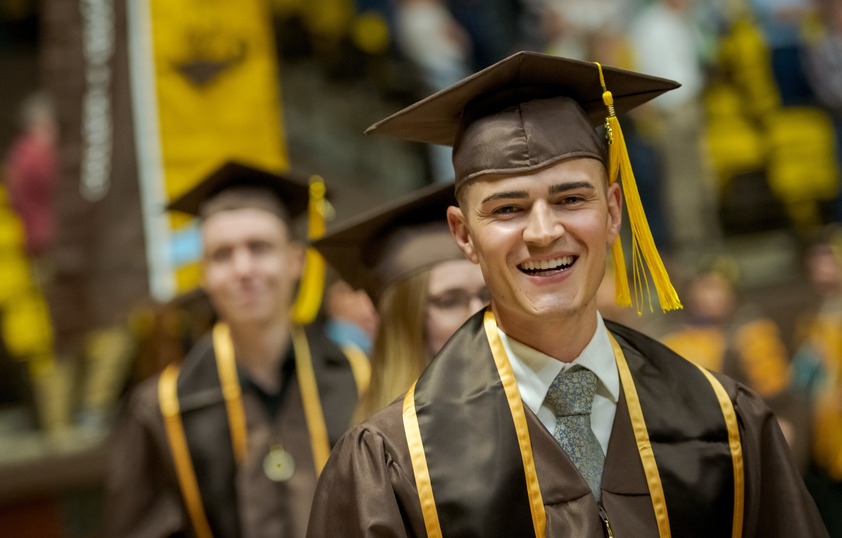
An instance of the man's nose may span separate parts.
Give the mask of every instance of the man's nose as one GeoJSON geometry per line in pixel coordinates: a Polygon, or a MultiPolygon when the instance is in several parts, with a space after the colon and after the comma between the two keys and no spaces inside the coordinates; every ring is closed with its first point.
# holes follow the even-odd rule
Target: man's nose
{"type": "Polygon", "coordinates": [[[470,298],[469,305],[469,313],[472,314],[477,312],[488,304],[488,301],[483,298],[479,295],[475,294],[470,298]]]}
{"type": "Polygon", "coordinates": [[[550,244],[564,233],[564,227],[552,210],[545,201],[539,200],[532,205],[529,212],[527,223],[523,233],[523,237],[525,242],[539,246],[546,246],[550,244]]]}
{"type": "Polygon", "coordinates": [[[237,275],[247,275],[252,271],[254,263],[252,255],[245,249],[239,249],[235,251],[233,258],[233,266],[234,270],[237,275]]]}

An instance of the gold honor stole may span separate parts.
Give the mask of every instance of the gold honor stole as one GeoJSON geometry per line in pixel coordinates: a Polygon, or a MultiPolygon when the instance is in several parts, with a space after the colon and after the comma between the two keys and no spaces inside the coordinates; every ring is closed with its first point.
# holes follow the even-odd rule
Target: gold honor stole
{"type": "MultiPolygon", "coordinates": [[[[499,336],[493,313],[489,310],[472,317],[454,336],[404,398],[403,421],[427,535],[435,538],[445,535],[524,536],[524,529],[532,528],[536,537],[546,536],[546,516],[534,461],[526,417],[512,369],[499,336]]],[[[727,392],[712,375],[673,354],[660,344],[626,328],[606,321],[660,536],[671,537],[671,529],[704,529],[707,535],[741,537],[744,493],[741,445],[736,413],[727,392]],[[626,343],[625,352],[617,337],[626,343]]]]}
{"type": "MultiPolygon", "coordinates": [[[[182,420],[177,390],[179,366],[170,365],[162,372],[158,386],[159,405],[164,418],[166,431],[173,458],[179,485],[193,526],[199,538],[213,536],[203,502],[193,463],[190,454],[182,420]]],[[[315,467],[317,476],[326,463],[330,450],[329,440],[308,342],[302,327],[293,324],[290,331],[295,358],[297,380],[299,384],[315,467]]],[[[233,345],[227,325],[218,322],[213,329],[213,345],[220,387],[225,405],[230,439],[235,465],[239,465],[246,457],[247,432],[240,385],[237,376],[233,345]]]]}

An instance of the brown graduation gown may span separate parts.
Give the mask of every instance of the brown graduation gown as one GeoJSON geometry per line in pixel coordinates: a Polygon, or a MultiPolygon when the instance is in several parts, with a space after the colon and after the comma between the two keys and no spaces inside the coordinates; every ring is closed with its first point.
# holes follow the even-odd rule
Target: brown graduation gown
{"type": "MultiPolygon", "coordinates": [[[[304,535],[316,481],[312,452],[299,387],[294,371],[279,412],[271,421],[254,393],[244,391],[243,402],[246,417],[248,454],[242,466],[235,466],[225,409],[219,385],[215,359],[210,338],[205,338],[191,351],[181,368],[177,384],[182,419],[206,514],[215,537],[299,537],[304,535]],[[279,441],[293,455],[296,470],[289,482],[277,483],[266,478],[262,466],[270,445],[279,441]]],[[[115,427],[106,484],[105,536],[113,538],[195,536],[180,490],[158,402],[158,381],[156,377],[141,383],[132,393],[115,427]]],[[[308,328],[307,334],[330,443],[334,445],[349,425],[357,397],[356,386],[347,358],[315,329],[308,328]]],[[[293,353],[288,353],[285,360],[294,360],[293,353]]]]}
{"type": "MultiPolygon", "coordinates": [[[[426,536],[402,419],[402,401],[398,401],[346,434],[334,450],[320,478],[311,515],[308,536],[426,536]]],[[[742,536],[827,536],[817,512],[792,461],[784,439],[769,409],[753,392],[725,377],[719,376],[738,415],[745,467],[745,515],[742,536]]],[[[526,413],[536,468],[547,517],[546,536],[604,537],[598,506],[587,485],[565,453],[528,407],[526,413]]],[[[621,395],[608,448],[602,482],[602,503],[616,537],[639,537],[658,536],[658,530],[641,461],[638,454],[625,399],[621,395]]],[[[520,516],[525,508],[513,505],[524,499],[524,494],[500,483],[512,483],[509,469],[463,478],[471,483],[458,485],[461,491],[471,491],[499,509],[487,510],[473,499],[451,502],[448,516],[463,526],[454,533],[443,527],[444,536],[532,536],[531,521],[520,516]],[[508,523],[487,525],[502,512],[501,522],[514,517],[524,522],[523,529],[503,528],[508,523]]],[[[733,482],[729,476],[711,480],[709,464],[693,460],[690,445],[709,441],[686,439],[693,426],[675,435],[681,442],[658,463],[661,476],[679,476],[700,488],[721,483],[722,493],[708,496],[716,510],[682,505],[680,492],[666,499],[671,518],[673,536],[711,536],[710,527],[682,525],[681,521],[711,521],[711,528],[728,528],[732,515],[731,508],[733,500],[733,482]],[[688,459],[682,460],[681,446],[687,447],[688,459]],[[685,515],[682,510],[700,510],[704,512],[685,515]]],[[[643,354],[665,354],[659,360],[674,360],[666,348],[626,328],[609,324],[622,346],[631,367],[646,372],[649,363],[643,354]]],[[[480,313],[459,330],[448,346],[461,346],[470,360],[493,360],[489,351],[482,351],[484,337],[480,313]]],[[[484,439],[473,439],[472,450],[483,458],[505,450],[506,441],[499,438],[499,432],[490,431],[484,439]]],[[[652,400],[651,380],[647,390],[639,391],[643,411],[682,404],[652,400]]],[[[449,452],[441,458],[442,447],[426,441],[424,447],[429,461],[447,461],[449,452]]],[[[464,469],[438,469],[429,471],[434,476],[433,493],[436,494],[435,475],[463,475],[464,469]]],[[[519,457],[500,457],[500,465],[522,466],[519,457]]],[[[437,368],[441,381],[459,374],[437,368]]],[[[476,416],[473,409],[464,416],[476,416]]],[[[468,396],[466,402],[479,397],[468,396]]]]}

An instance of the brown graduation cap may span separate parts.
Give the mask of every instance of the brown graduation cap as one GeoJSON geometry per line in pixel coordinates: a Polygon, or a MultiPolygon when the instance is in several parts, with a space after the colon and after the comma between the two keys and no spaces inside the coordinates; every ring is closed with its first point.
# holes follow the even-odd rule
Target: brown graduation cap
{"type": "Polygon", "coordinates": [[[453,183],[431,185],[348,220],[312,243],[343,279],[356,289],[364,289],[376,303],[384,288],[438,262],[464,258],[451,235],[446,219],[446,208],[456,204],[453,183]]]}
{"type": "MultiPolygon", "coordinates": [[[[596,133],[595,127],[604,123],[607,114],[598,67],[593,63],[530,52],[519,52],[372,125],[365,131],[424,143],[454,146],[453,159],[457,189],[469,179],[485,174],[526,172],[539,169],[569,157],[588,156],[606,161],[605,144],[596,133]]],[[[603,66],[605,85],[612,92],[615,111],[620,114],[680,85],[674,81],[603,66]]]]}
{"type": "Polygon", "coordinates": [[[279,175],[244,163],[229,161],[213,171],[190,189],[171,201],[165,208],[170,211],[177,211],[204,218],[217,211],[239,207],[256,207],[276,213],[285,220],[294,218],[307,210],[309,195],[309,185],[291,174],[279,175]]]}

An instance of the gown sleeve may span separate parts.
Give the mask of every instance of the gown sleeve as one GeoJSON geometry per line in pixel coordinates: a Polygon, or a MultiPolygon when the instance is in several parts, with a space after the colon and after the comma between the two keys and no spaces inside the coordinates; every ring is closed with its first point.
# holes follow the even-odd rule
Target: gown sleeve
{"type": "Polygon", "coordinates": [[[134,538],[159,538],[184,535],[188,527],[175,481],[171,463],[165,459],[167,447],[160,443],[165,442],[162,420],[158,411],[156,395],[157,384],[144,382],[132,393],[116,424],[111,437],[105,484],[106,492],[106,505],[104,513],[104,536],[109,537],[134,538]]]}
{"type": "Polygon", "coordinates": [[[401,454],[395,455],[396,450],[400,452],[380,431],[361,425],[348,431],[335,447],[319,479],[311,512],[307,536],[311,538],[342,536],[350,538],[363,537],[402,537],[425,536],[424,527],[411,466],[406,466],[406,459],[401,454]]]}
{"type": "Polygon", "coordinates": [[[791,451],[775,417],[765,402],[756,394],[741,385],[736,385],[734,403],[740,425],[742,443],[745,481],[745,515],[743,536],[786,537],[801,536],[808,537],[828,537],[827,532],[814,502],[807,489],[795,463],[791,451]]]}

